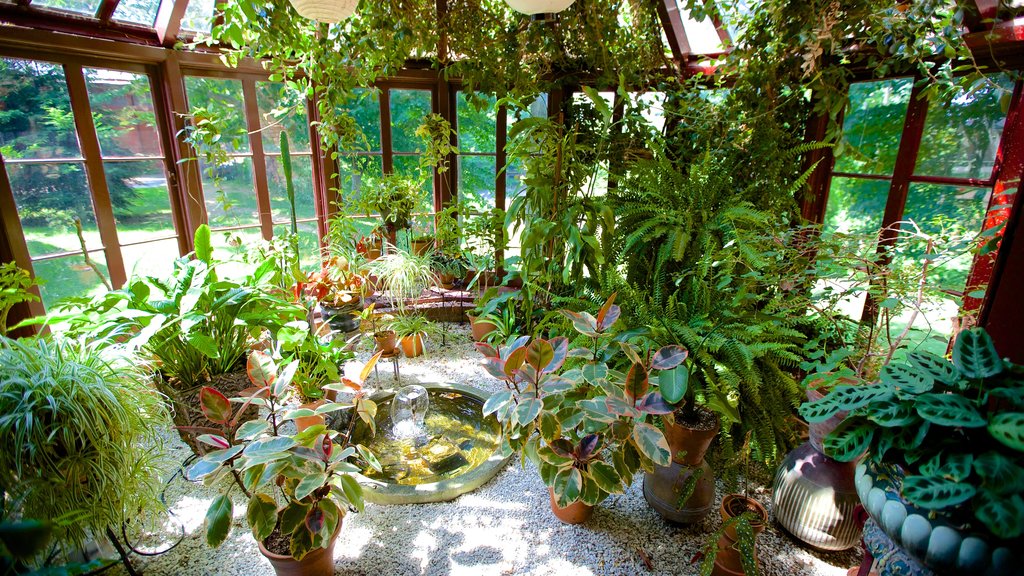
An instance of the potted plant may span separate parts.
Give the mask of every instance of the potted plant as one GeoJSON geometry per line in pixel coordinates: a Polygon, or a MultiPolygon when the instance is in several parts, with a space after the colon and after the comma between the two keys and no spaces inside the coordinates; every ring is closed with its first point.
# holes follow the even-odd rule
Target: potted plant
{"type": "Polygon", "coordinates": [[[464,275],[466,271],[466,266],[460,257],[451,255],[443,251],[437,251],[430,256],[432,268],[436,275],[439,283],[441,287],[447,290],[451,290],[454,286],[457,279],[461,279],[464,275]]]}
{"type": "MultiPolygon", "coordinates": [[[[257,392],[236,410],[226,396],[206,386],[201,392],[202,408],[216,427],[199,439],[214,449],[189,468],[187,477],[211,484],[221,478],[234,480],[224,483],[225,491],[212,502],[206,516],[206,541],[215,548],[226,540],[232,522],[233,504],[231,492],[238,488],[248,501],[245,518],[262,553],[272,564],[277,574],[329,575],[334,573],[333,548],[345,514],[350,510],[363,511],[362,490],[354,475],[361,469],[350,460],[359,457],[374,461],[364,448],[349,446],[351,429],[346,435],[317,424],[298,433],[288,433],[285,423],[298,417],[327,414],[346,408],[340,403],[326,404],[315,409],[290,409],[286,407],[292,395],[291,381],[300,363],[296,360],[279,370],[270,354],[253,351],[248,360],[248,374],[257,392]],[[240,423],[238,416],[250,402],[261,405],[267,412],[266,418],[240,423]]],[[[360,383],[345,379],[343,383],[356,393],[351,406],[360,419],[372,423],[377,408],[364,394],[360,383]]],[[[372,366],[371,362],[363,370],[363,380],[372,366]]]]}
{"type": "Polygon", "coordinates": [[[692,523],[700,521],[712,510],[715,491],[714,476],[705,456],[720,427],[720,418],[716,412],[698,402],[698,390],[706,397],[711,395],[700,383],[700,376],[691,376],[691,368],[684,363],[690,353],[680,347],[675,347],[680,359],[678,365],[671,369],[662,371],[657,380],[657,389],[671,411],[661,416],[663,431],[671,450],[672,462],[666,466],[659,466],[644,475],[644,496],[648,503],[667,520],[680,523],[692,523]]]}
{"type": "Polygon", "coordinates": [[[351,266],[345,257],[335,256],[326,261],[320,270],[308,275],[304,288],[307,294],[319,301],[323,318],[333,330],[344,333],[352,332],[359,327],[351,313],[362,308],[362,303],[367,283],[365,278],[351,266]]]}
{"type": "Polygon", "coordinates": [[[419,356],[424,352],[425,342],[429,334],[436,330],[436,326],[423,315],[411,313],[399,316],[389,324],[390,329],[396,334],[405,356],[410,358],[419,356]]]}
{"type": "Polygon", "coordinates": [[[411,224],[412,214],[424,192],[415,180],[393,173],[380,177],[375,186],[367,186],[368,196],[365,200],[369,208],[366,212],[375,212],[379,214],[385,228],[389,234],[393,234],[398,230],[408,229],[411,224]]]}
{"type": "Polygon", "coordinates": [[[878,380],[868,385],[839,385],[819,400],[801,405],[800,414],[809,422],[822,422],[844,411],[848,413],[836,430],[825,438],[824,449],[829,456],[845,463],[865,457],[857,467],[856,489],[869,515],[893,542],[930,569],[941,573],[972,574],[1011,573],[1015,544],[1024,532],[1024,440],[1024,403],[1021,399],[1021,367],[1000,359],[988,334],[979,327],[958,334],[950,361],[925,352],[908,353],[906,362],[890,362],[881,370],[878,380]]]}
{"type": "Polygon", "coordinates": [[[409,236],[410,248],[411,252],[417,256],[424,256],[433,251],[435,243],[435,236],[431,227],[427,222],[416,219],[413,223],[409,236]]]}
{"type": "Polygon", "coordinates": [[[621,313],[611,296],[595,318],[587,313],[565,312],[576,331],[591,339],[587,345],[570,349],[567,337],[558,337],[548,340],[523,336],[500,348],[478,342],[477,347],[485,356],[484,367],[493,376],[505,382],[506,390],[492,395],[484,405],[484,415],[495,414],[502,427],[502,451],[509,455],[518,448],[537,465],[544,483],[549,488],[552,511],[565,522],[582,522],[590,515],[586,508],[595,506],[611,493],[621,493],[639,469],[670,463],[670,450],[663,434],[648,421],[649,415],[672,411],[657,392],[650,389],[650,373],[673,369],[681,360],[677,346],[642,352],[628,342],[629,333],[617,334],[609,330],[621,313]],[[579,367],[562,370],[568,358],[583,362],[579,367]]]}
{"type": "Polygon", "coordinates": [[[403,312],[408,301],[419,297],[426,288],[437,283],[429,256],[419,256],[410,252],[391,246],[386,254],[368,265],[370,272],[378,277],[381,288],[386,291],[386,297],[393,307],[403,312]]]}
{"type": "Polygon", "coordinates": [[[158,430],[169,420],[160,396],[151,386],[152,374],[146,362],[123,345],[110,345],[110,341],[30,338],[16,340],[0,337],[0,487],[0,516],[24,520],[39,519],[46,531],[36,552],[48,553],[50,536],[65,549],[81,546],[88,539],[113,535],[125,522],[163,509],[158,496],[162,486],[158,461],[161,456],[158,430]]]}
{"type": "Polygon", "coordinates": [[[488,320],[487,316],[494,313],[500,303],[511,296],[510,293],[499,295],[498,287],[492,287],[480,293],[474,300],[474,308],[467,315],[471,325],[472,338],[476,342],[485,342],[491,333],[497,329],[497,325],[493,318],[488,320]]]}
{"type": "MultiPolygon", "coordinates": [[[[220,278],[212,253],[209,228],[202,224],[195,234],[196,258],[182,258],[175,261],[172,274],[168,278],[132,277],[121,289],[104,294],[60,317],[67,322],[69,335],[93,338],[115,338],[152,356],[158,368],[157,386],[172,405],[172,416],[183,441],[198,454],[203,448],[188,431],[207,422],[199,409],[198,394],[202,386],[211,385],[230,396],[238,396],[250,386],[244,367],[246,354],[255,343],[275,334],[286,324],[306,319],[301,305],[260,284],[261,271],[273,269],[273,260],[240,282],[220,278]]],[[[257,411],[254,406],[247,414],[254,417],[257,411]]]]}
{"type": "Polygon", "coordinates": [[[704,551],[704,559],[700,567],[702,576],[731,576],[746,575],[751,576],[759,574],[756,547],[756,538],[762,532],[768,521],[768,513],[760,503],[750,497],[739,494],[729,494],[724,496],[720,508],[723,523],[710,537],[704,551]]]}

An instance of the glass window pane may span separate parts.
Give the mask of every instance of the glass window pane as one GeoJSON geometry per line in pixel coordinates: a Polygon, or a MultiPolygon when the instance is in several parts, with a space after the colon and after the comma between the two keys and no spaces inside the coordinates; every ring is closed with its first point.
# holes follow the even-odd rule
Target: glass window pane
{"type": "Polygon", "coordinates": [[[152,27],[154,23],[160,4],[160,0],[121,0],[118,4],[111,19],[121,21],[130,22],[152,27]]]}
{"type": "Polygon", "coordinates": [[[148,76],[117,71],[85,68],[84,72],[86,79],[91,109],[103,157],[122,156],[162,156],[148,76]]]}
{"type": "Polygon", "coordinates": [[[76,216],[81,220],[87,249],[94,250],[103,248],[98,231],[84,167],[81,163],[7,164],[7,170],[30,253],[34,257],[64,252],[80,252],[81,246],[76,233],[73,220],[76,216]]]}
{"type": "Polygon", "coordinates": [[[160,278],[165,278],[173,271],[173,261],[180,256],[176,238],[122,247],[121,251],[126,271],[129,276],[154,276],[160,278]]]}
{"type": "Polygon", "coordinates": [[[874,234],[880,231],[891,182],[883,180],[873,180],[854,178],[833,177],[829,192],[824,229],[828,231],[833,231],[852,234],[874,234]]]}
{"type": "Polygon", "coordinates": [[[0,150],[7,161],[25,158],[77,159],[81,156],[62,66],[43,62],[5,58],[0,60],[0,110],[0,150]]]}
{"type": "Polygon", "coordinates": [[[163,162],[158,160],[105,162],[104,169],[113,204],[114,215],[117,223],[118,237],[121,244],[130,244],[153,238],[164,238],[175,234],[169,193],[163,162]]]}
{"type": "MultiPolygon", "coordinates": [[[[343,155],[338,157],[339,163],[339,196],[343,204],[347,201],[354,201],[359,195],[363,185],[383,175],[382,157],[378,155],[343,155]]],[[[348,210],[343,205],[342,210],[348,210]]]]}
{"type": "Polygon", "coordinates": [[[225,231],[221,230],[213,230],[211,234],[211,243],[213,247],[213,257],[222,263],[217,266],[218,276],[229,279],[241,279],[252,272],[253,268],[251,264],[245,263],[242,258],[251,247],[256,245],[263,240],[261,229],[257,227],[250,227],[241,229],[225,231]]]}
{"type": "Polygon", "coordinates": [[[224,227],[257,224],[259,221],[256,197],[253,179],[251,158],[233,158],[227,164],[213,168],[201,163],[201,176],[210,227],[224,227]]]}
{"type": "Polygon", "coordinates": [[[936,101],[930,102],[915,172],[920,175],[987,179],[991,177],[995,158],[1007,111],[1001,106],[1008,101],[1013,89],[1013,83],[1005,74],[991,76],[992,82],[985,82],[972,92],[955,98],[947,107],[936,101]]]}
{"type": "MultiPolygon", "coordinates": [[[[36,278],[40,280],[40,288],[43,304],[47,309],[60,300],[71,297],[89,297],[97,295],[106,290],[101,279],[91,267],[87,265],[81,255],[77,255],[41,261],[34,261],[32,265],[36,278]]],[[[106,279],[110,281],[103,250],[90,250],[89,256],[106,279]]]]}
{"type": "Polygon", "coordinates": [[[87,15],[91,17],[97,13],[101,0],[35,0],[31,3],[33,7],[49,8],[57,10],[73,12],[79,14],[87,15]]]}
{"type": "MultiPolygon", "coordinates": [[[[911,183],[903,220],[912,220],[927,235],[950,235],[954,238],[970,238],[982,231],[991,191],[987,188],[911,183]]],[[[947,263],[938,263],[929,274],[930,279],[938,282],[944,289],[962,291],[966,285],[967,278],[973,259],[969,252],[965,252],[947,263]]],[[[923,255],[923,246],[912,254],[923,255]]]]}
{"type": "Polygon", "coordinates": [[[215,0],[191,0],[188,4],[181,22],[181,29],[185,31],[196,32],[209,33],[211,28],[215,5],[215,0]]]}
{"type": "Polygon", "coordinates": [[[197,120],[210,120],[215,125],[227,152],[232,153],[243,153],[249,151],[249,143],[241,81],[237,80],[189,76],[185,80],[190,110],[197,120]]]}
{"type": "Polygon", "coordinates": [[[309,127],[307,118],[305,94],[289,88],[282,83],[257,82],[257,101],[260,113],[264,152],[280,152],[280,133],[287,131],[291,153],[310,152],[309,127]]]}
{"type": "Polygon", "coordinates": [[[411,156],[396,156],[393,158],[394,172],[399,175],[412,179],[421,183],[422,194],[420,202],[414,212],[433,212],[433,180],[432,176],[424,174],[419,165],[420,159],[418,155],[411,156]]]}
{"type": "Polygon", "coordinates": [[[845,114],[842,141],[836,152],[835,171],[841,172],[891,175],[894,169],[912,87],[912,79],[902,78],[882,81],[854,83],[850,87],[850,104],[845,114]]]}
{"type": "Polygon", "coordinates": [[[478,109],[477,103],[468,101],[464,93],[460,91],[457,97],[457,111],[458,145],[460,152],[471,152],[492,153],[496,151],[496,123],[495,98],[491,96],[485,98],[486,102],[483,108],[478,109]]]}
{"type": "Polygon", "coordinates": [[[691,52],[695,54],[709,54],[723,51],[723,47],[715,25],[709,17],[699,21],[691,17],[687,8],[679,6],[679,13],[681,17],[684,30],[691,52]]]}
{"type": "MultiPolygon", "coordinates": [[[[299,246],[300,264],[305,268],[311,268],[320,264],[320,255],[319,234],[316,222],[297,222],[299,246]]],[[[275,237],[290,232],[290,224],[284,225],[275,225],[274,230],[275,237]]]]}
{"type": "MultiPolygon", "coordinates": [[[[312,177],[311,156],[293,156],[292,155],[292,180],[295,192],[296,219],[314,218],[316,215],[312,177]]],[[[281,156],[266,157],[270,198],[273,218],[273,222],[290,222],[291,210],[288,199],[281,156]]]]}
{"type": "Polygon", "coordinates": [[[360,142],[355,151],[381,151],[381,127],[379,94],[377,90],[359,88],[353,91],[356,95],[342,108],[354,119],[356,124],[360,129],[365,142],[360,142]]]}
{"type": "Polygon", "coordinates": [[[495,207],[495,192],[496,158],[492,156],[458,156],[458,183],[460,196],[467,201],[474,210],[484,210],[495,207]]]}
{"type": "Polygon", "coordinates": [[[664,110],[665,94],[661,92],[646,92],[641,94],[637,97],[637,101],[641,108],[641,114],[648,123],[656,128],[658,132],[662,132],[664,128],[665,122],[664,110]]]}
{"type": "Polygon", "coordinates": [[[430,90],[397,90],[390,90],[390,104],[392,143],[392,149],[397,152],[417,152],[422,150],[423,144],[419,137],[415,135],[415,131],[421,124],[426,116],[432,112],[432,99],[430,90]]]}

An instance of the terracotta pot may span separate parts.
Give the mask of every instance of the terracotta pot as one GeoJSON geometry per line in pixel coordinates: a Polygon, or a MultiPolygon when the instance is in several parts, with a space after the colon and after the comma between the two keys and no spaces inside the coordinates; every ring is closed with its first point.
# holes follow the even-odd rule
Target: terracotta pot
{"type": "Polygon", "coordinates": [[[375,239],[373,242],[366,244],[366,256],[368,260],[374,260],[378,258],[382,255],[383,243],[379,239],[375,239]]]}
{"type": "Polygon", "coordinates": [[[328,546],[311,551],[300,560],[296,560],[291,556],[278,555],[266,549],[262,542],[258,542],[260,552],[266,557],[273,567],[277,576],[333,576],[335,572],[335,566],[333,551],[343,520],[340,520],[328,546]]]}
{"type": "MultiPolygon", "coordinates": [[[[325,424],[325,417],[322,415],[315,415],[313,416],[299,417],[294,419],[298,432],[302,432],[304,430],[317,425],[321,425],[325,424]]],[[[310,403],[303,404],[298,408],[304,408],[314,410],[325,403],[325,400],[321,399],[310,403]]]]}
{"type": "Polygon", "coordinates": [[[698,467],[689,467],[673,462],[668,467],[656,466],[653,473],[644,473],[643,494],[649,505],[664,518],[669,521],[682,524],[689,524],[701,521],[713,510],[715,497],[715,476],[706,461],[702,461],[698,467]],[[684,502],[680,502],[684,490],[688,490],[691,483],[693,487],[690,495],[684,502]],[[700,475],[693,478],[696,473],[700,475]]]}
{"type": "MultiPolygon", "coordinates": [[[[720,419],[714,414],[715,423],[713,428],[708,430],[695,430],[678,423],[671,423],[665,422],[664,429],[664,434],[671,450],[673,461],[684,466],[695,467],[700,465],[707,450],[720,428],[720,419]],[[681,458],[679,456],[680,452],[685,452],[681,458]]],[[[699,406],[696,410],[711,413],[708,409],[699,406]]]]}
{"type": "Polygon", "coordinates": [[[374,338],[376,342],[377,349],[387,354],[391,354],[395,350],[397,343],[397,338],[395,332],[392,330],[387,330],[385,331],[379,331],[374,334],[374,338]]]}
{"type": "MultiPolygon", "coordinates": [[[[730,576],[746,574],[742,567],[741,556],[737,546],[738,538],[734,525],[726,528],[718,543],[718,550],[711,576],[730,576]]],[[[753,510],[758,519],[751,522],[755,541],[757,537],[763,530],[768,520],[768,515],[764,507],[754,500],[738,494],[729,494],[722,499],[721,512],[723,522],[747,510],[753,510]]],[[[756,542],[753,559],[757,562],[756,542]]]]}
{"type": "Polygon", "coordinates": [[[400,338],[399,342],[402,348],[404,354],[408,359],[422,355],[424,351],[424,340],[422,332],[409,336],[404,336],[400,338]]]}
{"type": "Polygon", "coordinates": [[[431,238],[431,240],[412,240],[410,243],[411,249],[414,254],[418,256],[424,256],[430,249],[433,246],[434,242],[431,238]]]}
{"type": "Polygon", "coordinates": [[[550,507],[554,515],[562,522],[568,524],[577,524],[584,523],[592,517],[594,510],[594,506],[588,505],[580,501],[575,502],[563,508],[558,506],[554,496],[553,489],[549,488],[550,507]]]}
{"type": "Polygon", "coordinates": [[[472,335],[475,342],[481,342],[485,341],[487,336],[497,328],[496,325],[488,321],[478,321],[476,317],[470,314],[466,314],[470,319],[472,335]]]}
{"type": "Polygon", "coordinates": [[[443,289],[449,290],[454,287],[455,275],[451,274],[439,274],[439,281],[443,289]]]}

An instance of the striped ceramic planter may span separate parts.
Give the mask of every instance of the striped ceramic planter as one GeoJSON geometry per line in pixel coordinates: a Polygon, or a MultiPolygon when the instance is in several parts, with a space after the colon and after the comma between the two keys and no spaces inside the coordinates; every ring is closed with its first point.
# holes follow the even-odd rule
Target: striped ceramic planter
{"type": "Polygon", "coordinates": [[[822,550],[845,550],[857,544],[860,538],[860,527],[855,519],[854,511],[859,502],[854,481],[855,463],[842,463],[825,456],[815,449],[811,442],[807,442],[790,453],[779,467],[774,480],[773,497],[775,516],[780,525],[793,536],[809,545],[822,550]]]}

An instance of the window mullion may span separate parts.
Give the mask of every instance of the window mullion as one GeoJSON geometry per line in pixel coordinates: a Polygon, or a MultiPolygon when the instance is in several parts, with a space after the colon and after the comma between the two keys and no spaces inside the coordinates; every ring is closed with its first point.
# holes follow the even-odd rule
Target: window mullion
{"type": "Polygon", "coordinates": [[[242,78],[243,100],[250,145],[254,183],[261,231],[264,239],[269,241],[273,236],[273,226],[266,161],[262,140],[262,128],[259,114],[255,80],[251,78],[242,78]]]}
{"type": "Polygon", "coordinates": [[[105,258],[111,283],[114,288],[119,288],[126,282],[126,274],[116,228],[116,224],[102,160],[99,142],[92,116],[84,74],[81,67],[65,64],[64,69],[72,111],[83,156],[99,234],[105,250],[105,258]]]}

